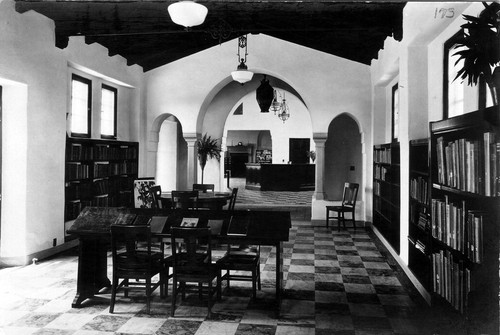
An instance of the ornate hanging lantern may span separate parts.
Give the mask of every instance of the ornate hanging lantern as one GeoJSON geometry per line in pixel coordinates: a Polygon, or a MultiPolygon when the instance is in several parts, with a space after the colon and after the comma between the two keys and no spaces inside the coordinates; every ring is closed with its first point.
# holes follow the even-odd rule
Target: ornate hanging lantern
{"type": "Polygon", "coordinates": [[[256,98],[262,113],[267,113],[269,112],[269,108],[274,98],[274,90],[269,83],[269,80],[266,79],[266,75],[264,75],[264,79],[261,81],[261,85],[257,88],[256,93],[256,98]]]}

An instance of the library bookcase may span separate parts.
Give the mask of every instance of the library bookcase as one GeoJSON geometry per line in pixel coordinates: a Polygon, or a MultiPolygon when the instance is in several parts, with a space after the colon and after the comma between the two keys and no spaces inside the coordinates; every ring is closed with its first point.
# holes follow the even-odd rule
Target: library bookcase
{"type": "Polygon", "coordinates": [[[375,145],[373,155],[374,162],[373,167],[373,186],[374,190],[373,195],[373,224],[397,253],[400,254],[400,150],[399,143],[395,143],[375,145]]]}
{"type": "Polygon", "coordinates": [[[133,206],[133,184],[138,175],[138,142],[133,142],[67,137],[66,144],[65,185],[65,222],[75,219],[86,206],[97,206],[101,207],[114,206],[133,206]]]}
{"type": "Polygon", "coordinates": [[[437,303],[443,303],[464,317],[468,333],[473,334],[499,334],[499,229],[500,191],[500,108],[495,106],[430,124],[431,242],[431,284],[433,300],[437,303]]]}
{"type": "Polygon", "coordinates": [[[410,181],[408,242],[409,242],[408,261],[409,268],[423,287],[430,293],[431,273],[431,251],[430,228],[429,173],[429,139],[418,139],[409,142],[409,175],[410,181]]]}

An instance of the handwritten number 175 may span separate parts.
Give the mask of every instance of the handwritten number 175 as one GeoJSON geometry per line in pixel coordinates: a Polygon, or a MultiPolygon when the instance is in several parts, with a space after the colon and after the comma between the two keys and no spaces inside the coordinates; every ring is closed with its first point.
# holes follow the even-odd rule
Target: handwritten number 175
{"type": "Polygon", "coordinates": [[[449,18],[453,18],[454,16],[454,8],[436,8],[435,11],[435,18],[442,18],[440,19],[449,18]]]}

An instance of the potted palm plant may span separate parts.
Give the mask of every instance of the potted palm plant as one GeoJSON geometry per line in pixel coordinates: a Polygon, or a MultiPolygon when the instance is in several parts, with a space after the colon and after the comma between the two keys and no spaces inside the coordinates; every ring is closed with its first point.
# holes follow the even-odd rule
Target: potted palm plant
{"type": "Polygon", "coordinates": [[[204,169],[206,165],[208,158],[216,158],[219,162],[220,158],[220,152],[221,150],[217,143],[217,139],[213,139],[205,133],[202,138],[197,140],[197,152],[200,165],[202,171],[202,175],[201,182],[203,185],[204,175],[204,169]]]}
{"type": "Polygon", "coordinates": [[[485,9],[476,17],[468,15],[462,15],[467,22],[462,25],[463,36],[459,40],[456,47],[461,49],[454,54],[459,56],[455,64],[463,61],[463,66],[458,72],[454,80],[461,78],[463,82],[466,78],[468,86],[474,86],[478,84],[480,78],[482,77],[487,84],[491,93],[494,105],[498,105],[498,89],[500,78],[500,4],[495,2],[488,4],[483,2],[485,9]]]}

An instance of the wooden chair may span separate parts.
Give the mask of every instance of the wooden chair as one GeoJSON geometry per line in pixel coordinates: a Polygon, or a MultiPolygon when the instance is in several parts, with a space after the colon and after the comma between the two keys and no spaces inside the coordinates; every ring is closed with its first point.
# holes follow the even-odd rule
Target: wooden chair
{"type": "Polygon", "coordinates": [[[228,205],[227,210],[233,212],[234,210],[235,205],[238,191],[238,188],[233,188],[232,191],[231,197],[228,205]]]}
{"type": "Polygon", "coordinates": [[[326,226],[328,229],[329,223],[329,219],[337,219],[338,223],[338,229],[340,232],[340,223],[342,222],[344,229],[346,229],[345,222],[345,213],[351,213],[353,226],[356,230],[355,219],[355,210],[356,202],[359,186],[359,184],[355,183],[345,183],[343,193],[342,204],[339,206],[326,206],[326,226]],[[330,216],[330,212],[334,212],[338,213],[336,217],[330,216]]]}
{"type": "Polygon", "coordinates": [[[172,207],[174,209],[198,209],[198,199],[199,191],[171,191],[172,207]]]}
{"type": "Polygon", "coordinates": [[[109,312],[113,313],[116,299],[116,295],[119,290],[124,290],[125,297],[128,297],[128,291],[136,289],[145,289],[147,313],[150,314],[150,302],[152,293],[156,288],[160,287],[160,296],[164,298],[164,288],[167,278],[163,255],[159,252],[152,252],[151,247],[151,235],[150,226],[146,225],[111,225],[111,242],[113,269],[111,299],[109,312]],[[159,280],[152,283],[152,278],[159,274],[159,280]]]}
{"type": "Polygon", "coordinates": [[[252,293],[253,299],[256,299],[257,286],[260,291],[261,289],[260,262],[260,245],[254,245],[250,246],[244,245],[236,245],[228,244],[226,255],[221,260],[221,270],[225,270],[226,272],[221,279],[227,281],[227,288],[230,289],[230,281],[252,281],[252,293]],[[250,272],[250,274],[245,274],[245,272],[250,272]]]}
{"type": "Polygon", "coordinates": [[[198,191],[204,193],[210,192],[214,193],[214,188],[215,190],[214,184],[193,184],[193,189],[194,191],[198,191]]]}
{"type": "Polygon", "coordinates": [[[191,228],[171,227],[171,239],[173,263],[173,284],[172,297],[171,316],[174,316],[177,294],[180,289],[182,292],[182,299],[185,299],[186,289],[186,283],[198,283],[198,293],[201,300],[204,288],[202,284],[207,284],[206,292],[208,297],[208,318],[211,318],[212,298],[216,292],[218,301],[221,297],[221,274],[219,262],[212,263],[212,254],[211,233],[210,228],[191,228]],[[182,251],[176,246],[181,239],[182,251]],[[214,279],[217,279],[216,287],[213,286],[214,279]]]}
{"type": "Polygon", "coordinates": [[[152,198],[152,208],[156,209],[160,209],[163,208],[161,201],[161,192],[162,194],[161,186],[159,185],[154,185],[156,186],[152,186],[149,188],[149,192],[152,198]]]}

